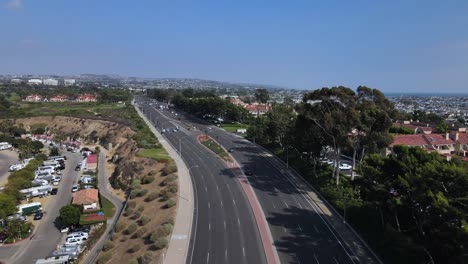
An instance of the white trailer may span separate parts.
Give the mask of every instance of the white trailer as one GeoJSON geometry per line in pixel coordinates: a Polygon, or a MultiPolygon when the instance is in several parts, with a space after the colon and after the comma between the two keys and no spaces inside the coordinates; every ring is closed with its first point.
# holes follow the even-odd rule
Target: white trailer
{"type": "Polygon", "coordinates": [[[33,197],[46,195],[52,190],[52,186],[48,185],[44,185],[46,186],[41,186],[20,190],[20,194],[21,193],[26,197],[33,197]]]}

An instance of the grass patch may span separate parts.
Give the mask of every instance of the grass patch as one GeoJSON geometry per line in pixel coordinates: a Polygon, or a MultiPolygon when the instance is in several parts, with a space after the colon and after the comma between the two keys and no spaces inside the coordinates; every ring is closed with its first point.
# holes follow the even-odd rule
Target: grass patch
{"type": "Polygon", "coordinates": [[[221,124],[220,127],[230,132],[232,132],[236,133],[237,131],[237,129],[247,129],[248,127],[247,125],[243,124],[221,124]]]}
{"type": "Polygon", "coordinates": [[[211,139],[207,139],[209,140],[202,141],[201,143],[212,151],[219,156],[224,160],[228,161],[230,160],[229,156],[225,150],[217,143],[211,139]]]}
{"type": "Polygon", "coordinates": [[[106,198],[104,196],[100,195],[100,198],[102,209],[103,210],[106,217],[109,218],[113,217],[113,216],[115,213],[115,207],[112,202],[111,202],[106,198]]]}
{"type": "Polygon", "coordinates": [[[138,153],[137,154],[138,157],[142,157],[151,159],[155,160],[159,162],[166,162],[172,159],[170,157],[164,148],[152,148],[150,149],[140,149],[138,153]]]}

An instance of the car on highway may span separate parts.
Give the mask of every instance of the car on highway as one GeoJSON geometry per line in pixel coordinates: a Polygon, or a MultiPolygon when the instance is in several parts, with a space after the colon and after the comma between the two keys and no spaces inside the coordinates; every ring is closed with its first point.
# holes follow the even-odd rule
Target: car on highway
{"type": "Polygon", "coordinates": [[[234,148],[232,148],[228,150],[228,152],[233,153],[234,152],[234,148]]]}
{"type": "Polygon", "coordinates": [[[39,220],[42,219],[43,215],[43,212],[38,212],[36,213],[35,214],[33,219],[35,220],[39,220]]]}
{"type": "Polygon", "coordinates": [[[344,170],[351,170],[352,168],[352,166],[346,163],[340,163],[339,165],[339,169],[344,170]]]}
{"type": "Polygon", "coordinates": [[[74,184],[72,187],[72,192],[76,192],[80,189],[79,186],[80,185],[74,184]]]}

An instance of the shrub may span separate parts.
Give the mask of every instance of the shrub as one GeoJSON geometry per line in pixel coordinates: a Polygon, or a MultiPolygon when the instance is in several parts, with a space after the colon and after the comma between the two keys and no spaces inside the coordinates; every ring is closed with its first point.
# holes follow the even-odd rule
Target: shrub
{"type": "Polygon", "coordinates": [[[148,202],[152,201],[158,198],[160,194],[160,193],[156,191],[151,193],[146,197],[145,201],[148,202]]]}
{"type": "Polygon", "coordinates": [[[133,224],[130,224],[126,230],[126,234],[129,235],[136,231],[137,227],[137,224],[135,223],[131,223],[133,224]]]}
{"type": "Polygon", "coordinates": [[[173,163],[169,163],[171,164],[168,164],[164,167],[162,171],[164,175],[168,175],[173,173],[177,171],[177,168],[175,164],[173,163]]]}
{"type": "Polygon", "coordinates": [[[171,198],[166,202],[166,207],[169,208],[174,207],[172,206],[176,205],[176,203],[175,199],[171,198]]]}
{"type": "Polygon", "coordinates": [[[171,233],[173,229],[173,225],[169,223],[167,223],[157,228],[156,232],[150,238],[152,242],[155,242],[155,240],[161,237],[165,237],[171,234],[171,233]]]}
{"type": "Polygon", "coordinates": [[[171,175],[169,176],[161,182],[161,186],[165,186],[170,184],[170,183],[175,181],[176,179],[177,181],[177,176],[175,175],[171,175]]]}
{"type": "Polygon", "coordinates": [[[172,184],[168,186],[167,189],[168,191],[174,194],[176,194],[178,190],[178,188],[177,184],[172,184]]]}
{"type": "Polygon", "coordinates": [[[133,189],[130,193],[130,199],[134,199],[134,198],[138,197],[141,189],[133,189]]]}
{"type": "Polygon", "coordinates": [[[156,240],[153,244],[154,248],[157,249],[161,249],[167,246],[168,244],[168,239],[164,237],[163,237],[156,239],[156,240]]]}
{"type": "Polygon", "coordinates": [[[141,182],[141,184],[148,184],[152,183],[155,179],[155,177],[153,176],[147,176],[143,177],[143,178],[141,182]]]}
{"type": "Polygon", "coordinates": [[[174,193],[170,192],[167,188],[165,189],[163,189],[160,193],[160,195],[164,201],[166,201],[170,199],[170,198],[174,196],[174,193]]]}
{"type": "Polygon", "coordinates": [[[135,234],[134,233],[135,238],[139,238],[143,236],[147,231],[148,230],[144,227],[143,227],[139,229],[138,229],[135,234]]]}
{"type": "Polygon", "coordinates": [[[140,208],[139,206],[137,210],[140,212],[143,212],[144,210],[144,206],[140,206],[140,208]]]}
{"type": "Polygon", "coordinates": [[[171,219],[167,220],[167,223],[171,224],[173,227],[174,223],[175,223],[173,218],[169,218],[171,219]]]}
{"type": "Polygon", "coordinates": [[[132,188],[135,189],[140,189],[141,187],[141,181],[136,179],[135,178],[132,182],[132,188]]]}
{"type": "Polygon", "coordinates": [[[140,223],[141,226],[143,226],[150,222],[152,220],[147,216],[143,215],[140,219],[139,223],[140,223]]]}
{"type": "Polygon", "coordinates": [[[135,211],[132,217],[132,219],[136,220],[137,219],[141,217],[141,212],[139,211],[135,211]]]}
{"type": "Polygon", "coordinates": [[[146,189],[141,189],[141,190],[138,195],[140,197],[141,197],[145,196],[148,192],[148,190],[146,189]]]}
{"type": "Polygon", "coordinates": [[[104,244],[102,249],[104,250],[102,251],[107,251],[113,248],[114,247],[113,243],[109,240],[107,240],[104,244]]]}
{"type": "Polygon", "coordinates": [[[127,216],[131,215],[133,212],[133,208],[127,207],[125,211],[124,215],[127,216]]]}
{"type": "Polygon", "coordinates": [[[98,258],[97,263],[99,264],[103,264],[108,262],[112,257],[112,256],[111,252],[107,252],[103,254],[98,258]]]}
{"type": "Polygon", "coordinates": [[[136,244],[134,245],[126,251],[130,252],[128,253],[134,253],[138,252],[141,248],[142,247],[138,244],[136,244]]]}
{"type": "Polygon", "coordinates": [[[138,260],[137,259],[134,259],[130,260],[129,264],[139,264],[138,260]]]}
{"type": "Polygon", "coordinates": [[[155,170],[151,170],[148,174],[148,176],[152,176],[156,175],[156,171],[155,170]]]}
{"type": "Polygon", "coordinates": [[[138,263],[141,264],[148,264],[152,263],[153,259],[152,253],[150,252],[145,252],[143,255],[138,258],[138,263]]]}
{"type": "Polygon", "coordinates": [[[127,204],[127,208],[134,208],[136,205],[136,201],[129,201],[127,204]]]}

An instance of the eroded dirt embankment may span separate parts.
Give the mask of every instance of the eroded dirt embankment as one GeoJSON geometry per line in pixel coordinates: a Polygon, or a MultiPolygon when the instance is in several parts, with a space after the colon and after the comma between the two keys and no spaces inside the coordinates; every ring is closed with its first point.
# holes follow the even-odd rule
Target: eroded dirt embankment
{"type": "Polygon", "coordinates": [[[15,120],[17,125],[21,125],[27,130],[35,126],[41,126],[46,125],[48,135],[53,135],[59,140],[63,141],[74,140],[82,142],[83,145],[100,145],[108,150],[111,157],[110,158],[115,165],[115,170],[112,176],[111,183],[127,185],[131,181],[132,177],[139,178],[144,175],[147,169],[158,165],[156,161],[137,157],[138,147],[136,142],[133,138],[135,133],[131,128],[125,125],[107,121],[58,116],[52,117],[46,117],[21,118],[15,120]]]}

